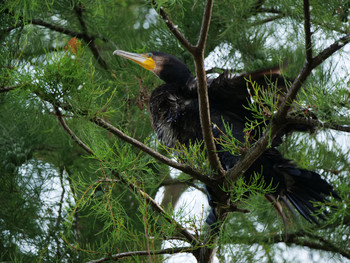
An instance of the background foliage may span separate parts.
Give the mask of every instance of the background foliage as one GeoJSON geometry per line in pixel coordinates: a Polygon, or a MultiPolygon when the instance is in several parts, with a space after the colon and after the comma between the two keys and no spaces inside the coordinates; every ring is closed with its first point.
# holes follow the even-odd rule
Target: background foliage
{"type": "MultiPolygon", "coordinates": [[[[187,227],[198,239],[202,239],[206,210],[195,216],[188,216],[184,206],[173,211],[183,191],[203,191],[201,184],[184,173],[174,174],[170,168],[91,122],[94,117],[99,117],[117,127],[126,134],[171,157],[170,149],[165,149],[156,141],[147,106],[151,91],[162,82],[151,73],[130,62],[111,56],[116,48],[134,52],[158,50],[176,55],[194,72],[194,64],[190,55],[171,34],[157,12],[163,8],[190,42],[196,43],[201,24],[204,3],[200,1],[136,1],[10,0],[0,2],[0,179],[0,261],[80,262],[128,251],[156,251],[166,246],[179,247],[186,245],[174,223],[166,221],[175,214],[176,221],[187,227]],[[92,150],[93,154],[88,154],[73,141],[57,120],[57,109],[61,112],[71,130],[92,150]],[[165,216],[154,210],[142,192],[154,198],[159,191],[165,191],[161,202],[166,212],[165,216]],[[129,184],[138,185],[138,190],[132,191],[129,184]]],[[[335,186],[342,199],[335,204],[336,209],[322,227],[307,224],[303,219],[295,220],[289,239],[283,239],[284,228],[276,213],[259,191],[240,205],[251,210],[249,214],[231,213],[218,240],[217,258],[223,262],[295,262],[294,254],[286,252],[306,253],[316,263],[323,257],[338,262],[350,259],[349,170],[349,136],[346,132],[319,129],[313,134],[291,134],[280,147],[285,156],[301,167],[318,171],[335,186]]],[[[216,67],[217,73],[228,68],[236,73],[255,70],[287,62],[286,75],[290,78],[295,78],[304,63],[303,1],[288,1],[224,0],[215,2],[205,54],[207,69],[216,67]]],[[[298,104],[310,108],[321,122],[349,126],[350,98],[349,81],[349,54],[345,49],[312,72],[298,98],[298,104]]],[[[349,35],[349,0],[312,1],[311,15],[313,47],[315,54],[343,35],[349,35]]],[[[205,159],[198,147],[183,151],[189,163],[198,165],[192,156],[199,160],[205,159]]],[[[164,257],[149,253],[148,261],[163,261],[164,257]]],[[[132,261],[145,261],[146,257],[134,255],[126,259],[132,261]]]]}

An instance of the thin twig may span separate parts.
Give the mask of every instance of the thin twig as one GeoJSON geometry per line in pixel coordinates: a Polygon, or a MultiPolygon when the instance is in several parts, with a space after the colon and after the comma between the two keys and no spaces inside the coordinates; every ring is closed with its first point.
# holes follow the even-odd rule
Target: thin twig
{"type": "MultiPolygon", "coordinates": [[[[148,255],[148,251],[132,251],[130,252],[125,252],[112,255],[110,257],[106,257],[95,260],[88,261],[87,263],[98,263],[113,260],[117,261],[117,260],[128,257],[140,256],[144,256],[148,255]]],[[[184,252],[182,253],[190,252],[194,250],[192,247],[177,247],[175,248],[170,248],[158,250],[153,251],[152,253],[156,255],[169,254],[174,254],[184,252]]]]}
{"type": "MultiPolygon", "coordinates": [[[[62,190],[59,204],[58,205],[58,215],[56,220],[55,229],[56,233],[59,233],[59,227],[61,223],[62,217],[62,210],[65,192],[65,189],[63,181],[63,177],[64,171],[63,167],[60,167],[59,176],[59,178],[62,190]]],[[[57,245],[56,250],[56,257],[59,258],[61,257],[60,249],[61,245],[59,241],[59,239],[57,235],[55,235],[55,240],[57,245]]]]}
{"type": "Polygon", "coordinates": [[[303,6],[304,14],[304,23],[305,41],[306,60],[307,63],[311,63],[312,61],[312,50],[311,31],[310,12],[310,5],[309,0],[304,0],[304,8],[303,6]]]}
{"type": "Polygon", "coordinates": [[[60,124],[63,128],[70,136],[73,140],[77,142],[79,146],[83,148],[88,154],[93,155],[94,155],[92,150],[83,142],[80,139],[69,127],[65,121],[62,116],[62,114],[57,107],[58,106],[54,106],[57,118],[60,124]]]}
{"type": "Polygon", "coordinates": [[[159,7],[157,3],[153,0],[152,3],[152,4],[156,10],[159,10],[159,13],[166,25],[170,31],[179,41],[187,50],[191,52],[193,51],[195,47],[189,42],[179,30],[177,26],[173,23],[169,16],[162,7],[159,7]]]}
{"type": "Polygon", "coordinates": [[[172,217],[167,216],[167,214],[165,210],[150,196],[145,192],[143,191],[135,184],[128,182],[126,182],[120,175],[119,178],[129,185],[129,187],[146,199],[147,201],[151,203],[153,209],[165,217],[163,218],[170,223],[175,225],[177,230],[185,237],[186,237],[187,241],[194,246],[195,246],[199,245],[199,241],[190,233],[180,224],[172,217]]]}
{"type": "Polygon", "coordinates": [[[96,46],[95,39],[95,37],[88,34],[88,30],[85,22],[83,18],[83,10],[80,5],[81,5],[79,2],[78,4],[74,6],[75,13],[77,14],[78,19],[83,31],[83,36],[85,36],[84,40],[87,44],[90,49],[90,50],[98,63],[106,70],[108,69],[108,66],[106,62],[101,56],[99,51],[96,46]]]}
{"type": "Polygon", "coordinates": [[[204,52],[206,44],[209,28],[212,14],[213,4],[213,0],[207,0],[203,16],[202,21],[200,33],[196,47],[196,49],[200,50],[204,52]]]}
{"type": "Polygon", "coordinates": [[[264,24],[275,21],[276,20],[286,17],[282,14],[281,15],[277,15],[267,18],[263,20],[259,21],[253,23],[252,26],[255,26],[264,24]]]}

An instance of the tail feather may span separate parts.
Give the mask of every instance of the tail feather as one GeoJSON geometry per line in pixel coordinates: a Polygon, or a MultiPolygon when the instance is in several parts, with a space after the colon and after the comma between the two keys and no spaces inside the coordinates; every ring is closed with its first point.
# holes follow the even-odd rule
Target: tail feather
{"type": "Polygon", "coordinates": [[[254,163],[246,177],[248,182],[251,173],[260,169],[258,168],[263,166],[262,175],[266,185],[272,184],[275,188],[273,193],[276,197],[280,196],[284,199],[284,195],[288,201],[284,200],[284,202],[291,211],[289,203],[292,204],[297,211],[309,222],[319,224],[319,220],[326,220],[327,215],[327,211],[320,212],[321,204],[324,204],[328,202],[330,196],[340,199],[340,198],[331,185],[317,173],[309,170],[299,168],[288,160],[283,157],[280,152],[273,148],[268,150],[254,163]],[[316,203],[320,203],[320,205],[314,204],[316,203]]]}
{"type": "Polygon", "coordinates": [[[310,171],[302,169],[294,168],[300,170],[300,173],[293,171],[293,173],[288,173],[289,181],[292,185],[286,185],[286,195],[288,199],[293,205],[297,210],[307,221],[315,223],[318,225],[320,224],[318,219],[325,221],[328,214],[326,210],[319,213],[320,205],[314,204],[314,202],[324,203],[328,201],[327,197],[332,195],[333,196],[340,199],[339,197],[333,189],[333,188],[326,180],[322,179],[320,175],[315,172],[310,171]]]}
{"type": "Polygon", "coordinates": [[[305,202],[304,202],[296,197],[294,194],[290,194],[290,193],[286,195],[288,199],[302,216],[309,222],[311,223],[313,222],[317,224],[319,224],[317,220],[316,220],[314,216],[312,216],[310,212],[305,205],[305,202]]]}

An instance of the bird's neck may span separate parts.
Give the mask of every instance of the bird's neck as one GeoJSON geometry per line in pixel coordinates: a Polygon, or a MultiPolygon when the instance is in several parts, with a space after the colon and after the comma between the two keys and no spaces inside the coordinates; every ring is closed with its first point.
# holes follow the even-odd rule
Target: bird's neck
{"type": "Polygon", "coordinates": [[[193,77],[189,69],[184,65],[181,67],[176,67],[172,65],[168,65],[170,66],[165,66],[164,70],[160,71],[159,78],[163,80],[166,84],[176,84],[185,86],[188,81],[192,79],[193,79],[193,77]]]}

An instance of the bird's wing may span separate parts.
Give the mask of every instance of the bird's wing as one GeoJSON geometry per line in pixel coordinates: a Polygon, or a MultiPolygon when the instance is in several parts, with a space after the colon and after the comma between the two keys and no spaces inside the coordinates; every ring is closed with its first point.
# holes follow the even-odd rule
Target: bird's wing
{"type": "Polygon", "coordinates": [[[223,101],[230,100],[231,104],[240,105],[244,105],[249,101],[253,88],[253,84],[260,91],[265,91],[269,90],[276,94],[280,95],[285,93],[287,91],[288,87],[289,80],[282,76],[281,71],[279,67],[275,67],[248,73],[243,73],[239,75],[236,75],[226,71],[218,76],[217,78],[209,81],[209,95],[212,100],[223,101]]]}

